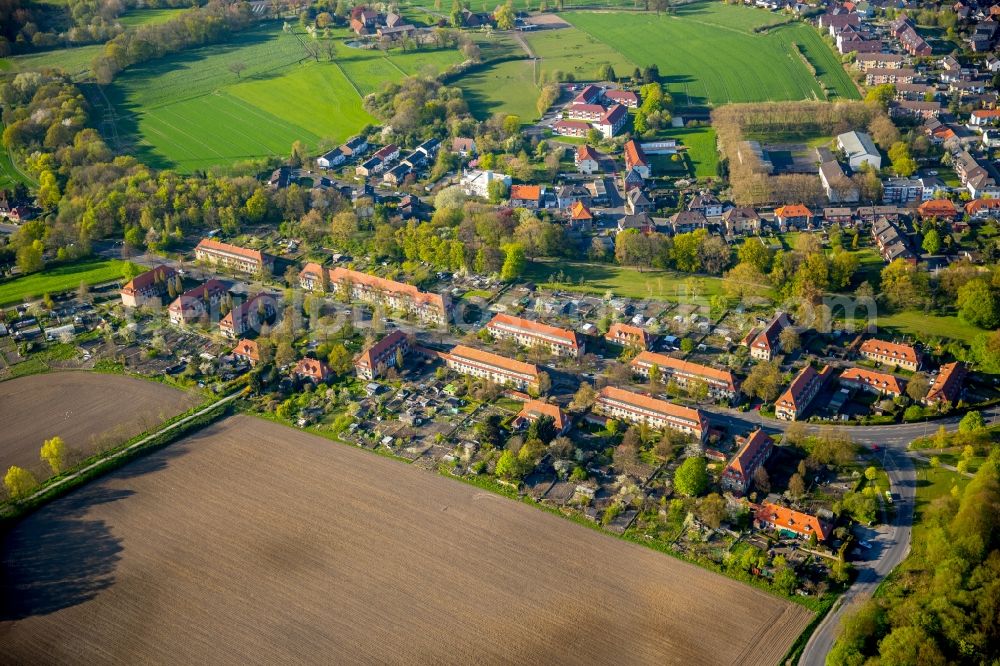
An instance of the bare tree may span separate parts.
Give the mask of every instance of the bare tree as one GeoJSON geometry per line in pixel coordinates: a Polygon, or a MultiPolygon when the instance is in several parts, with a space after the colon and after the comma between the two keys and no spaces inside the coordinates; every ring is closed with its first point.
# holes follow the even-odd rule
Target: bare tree
{"type": "Polygon", "coordinates": [[[241,79],[241,74],[247,67],[246,63],[241,61],[236,61],[228,64],[228,69],[232,72],[237,75],[238,79],[241,79]]]}

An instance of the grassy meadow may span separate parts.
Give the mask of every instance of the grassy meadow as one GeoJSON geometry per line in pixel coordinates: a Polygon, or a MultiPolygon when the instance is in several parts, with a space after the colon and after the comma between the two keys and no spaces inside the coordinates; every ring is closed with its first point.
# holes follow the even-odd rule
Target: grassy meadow
{"type": "Polygon", "coordinates": [[[27,299],[38,298],[47,293],[52,294],[77,289],[82,282],[91,285],[109,282],[122,278],[125,274],[128,263],[118,260],[90,260],[56,267],[0,283],[0,305],[11,305],[27,299]]]}
{"type": "Polygon", "coordinates": [[[276,154],[286,154],[297,139],[314,149],[322,140],[341,141],[375,120],[363,109],[362,96],[378,90],[384,82],[427,70],[438,71],[462,59],[457,51],[431,50],[389,53],[352,49],[337,41],[333,63],[324,54],[319,61],[308,58],[299,35],[283,32],[275,21],[246,32],[233,41],[190,50],[129,69],[103,90],[114,112],[105,109],[100,129],[118,149],[126,150],[155,167],[189,171],[229,165],[237,161],[276,154]],[[231,69],[236,62],[246,67],[237,75],[231,69]]]}
{"type": "Polygon", "coordinates": [[[554,71],[573,75],[576,80],[592,80],[596,78],[599,67],[605,64],[611,64],[619,76],[628,76],[636,65],[610,45],[579,29],[571,27],[563,29],[540,31],[523,35],[526,41],[536,56],[541,59],[539,76],[551,75],[554,71]]]}
{"type": "Polygon", "coordinates": [[[754,33],[752,29],[781,21],[783,17],[766,11],[730,6],[717,2],[692,4],[678,7],[675,14],[658,16],[652,13],[570,12],[562,16],[573,25],[617,50],[628,60],[642,66],[657,64],[677,104],[681,106],[701,106],[740,102],[824,99],[821,80],[838,96],[854,99],[858,93],[835,55],[823,42],[815,29],[803,23],[777,27],[764,33],[754,33]],[[819,76],[819,80],[811,74],[792,44],[800,44],[819,76]]]}
{"type": "Polygon", "coordinates": [[[456,84],[462,88],[472,114],[479,119],[485,119],[496,113],[517,115],[524,121],[530,121],[538,118],[536,103],[540,91],[535,82],[535,64],[529,60],[515,60],[495,64],[480,68],[462,77],[456,84]]]}

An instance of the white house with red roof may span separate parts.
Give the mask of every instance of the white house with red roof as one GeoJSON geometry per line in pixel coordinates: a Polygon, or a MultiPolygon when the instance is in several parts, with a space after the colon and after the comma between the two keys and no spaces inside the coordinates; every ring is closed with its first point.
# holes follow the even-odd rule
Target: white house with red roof
{"type": "Polygon", "coordinates": [[[594,404],[594,410],[599,414],[608,418],[617,419],[639,424],[644,423],[655,429],[672,429],[694,437],[703,442],[708,432],[708,420],[699,410],[678,405],[646,395],[606,385],[599,392],[594,404]]]}
{"type": "Polygon", "coordinates": [[[794,421],[802,418],[810,405],[824,385],[831,373],[830,366],[825,366],[818,372],[810,365],[806,365],[792,381],[787,389],[778,399],[775,404],[775,416],[783,420],[794,421]]]}
{"type": "Polygon", "coordinates": [[[377,342],[364,349],[354,361],[355,371],[359,378],[370,381],[384,375],[387,370],[397,366],[397,356],[401,354],[405,357],[410,348],[408,336],[397,328],[377,342]]]}
{"type": "Polygon", "coordinates": [[[158,306],[162,305],[162,299],[169,291],[169,287],[177,274],[171,266],[159,265],[148,271],[136,276],[121,289],[120,295],[124,306],[129,307],[158,306]]]}

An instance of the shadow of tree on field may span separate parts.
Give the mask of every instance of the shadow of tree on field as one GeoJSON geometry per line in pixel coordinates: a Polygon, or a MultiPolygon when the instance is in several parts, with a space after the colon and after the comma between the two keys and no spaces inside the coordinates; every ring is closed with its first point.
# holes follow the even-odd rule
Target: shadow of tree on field
{"type": "Polygon", "coordinates": [[[74,493],[52,506],[51,510],[40,512],[30,517],[5,536],[2,545],[2,561],[3,573],[0,579],[0,620],[15,620],[50,613],[88,601],[114,583],[114,573],[123,548],[104,520],[91,520],[82,518],[91,506],[119,501],[133,495],[133,491],[93,487],[74,493]]]}

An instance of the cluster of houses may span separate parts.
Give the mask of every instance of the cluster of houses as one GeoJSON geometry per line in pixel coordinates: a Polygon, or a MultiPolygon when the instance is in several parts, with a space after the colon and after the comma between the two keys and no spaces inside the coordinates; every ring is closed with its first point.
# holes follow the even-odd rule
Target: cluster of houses
{"type": "Polygon", "coordinates": [[[624,127],[627,121],[629,108],[638,108],[640,101],[639,96],[634,92],[616,89],[605,89],[597,85],[591,84],[585,86],[564,109],[564,118],[555,122],[552,127],[555,133],[563,136],[586,137],[592,129],[596,130],[606,139],[617,135],[624,127]]]}
{"type": "Polygon", "coordinates": [[[361,4],[352,8],[349,21],[349,27],[358,37],[373,37],[393,41],[412,36],[417,32],[417,28],[408,22],[400,15],[393,11],[382,13],[373,8],[361,4]]]}

